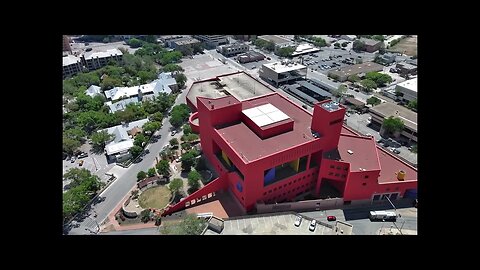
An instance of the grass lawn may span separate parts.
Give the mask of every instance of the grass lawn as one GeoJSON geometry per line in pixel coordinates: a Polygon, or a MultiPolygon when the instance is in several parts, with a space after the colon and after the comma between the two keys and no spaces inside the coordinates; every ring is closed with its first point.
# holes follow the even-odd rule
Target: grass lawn
{"type": "Polygon", "coordinates": [[[404,39],[403,39],[398,43],[394,46],[389,49],[389,51],[393,51],[397,52],[404,53],[410,56],[417,55],[417,38],[413,37],[409,37],[404,39]]]}
{"type": "Polygon", "coordinates": [[[170,191],[167,187],[163,186],[158,186],[149,189],[145,191],[139,196],[139,201],[138,199],[139,205],[143,208],[155,208],[160,209],[166,206],[169,201],[171,197],[171,195],[170,191]]]}

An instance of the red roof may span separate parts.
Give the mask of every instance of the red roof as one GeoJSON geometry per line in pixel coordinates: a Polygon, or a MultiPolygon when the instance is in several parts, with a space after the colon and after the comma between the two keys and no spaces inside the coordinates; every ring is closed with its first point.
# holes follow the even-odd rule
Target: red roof
{"type": "Polygon", "coordinates": [[[377,145],[379,160],[380,160],[381,170],[378,182],[381,183],[395,182],[399,182],[396,173],[401,170],[405,171],[405,176],[404,181],[408,181],[417,180],[417,170],[396,157],[392,154],[378,146],[377,145]]]}
{"type": "Polygon", "coordinates": [[[259,137],[247,126],[243,122],[241,123],[221,128],[217,130],[219,134],[237,153],[247,163],[255,160],[287,149],[315,139],[312,135],[310,128],[312,116],[306,111],[279,94],[274,94],[260,97],[248,100],[242,102],[242,110],[243,110],[269,103],[273,105],[291,118],[294,122],[293,130],[268,138],[263,140],[259,137]]]}
{"type": "Polygon", "coordinates": [[[376,145],[373,137],[365,137],[361,136],[341,134],[338,146],[338,150],[341,160],[350,163],[350,171],[355,172],[362,171],[359,169],[372,170],[379,170],[380,168],[376,149],[376,145]],[[347,151],[351,150],[351,154],[347,151]]]}

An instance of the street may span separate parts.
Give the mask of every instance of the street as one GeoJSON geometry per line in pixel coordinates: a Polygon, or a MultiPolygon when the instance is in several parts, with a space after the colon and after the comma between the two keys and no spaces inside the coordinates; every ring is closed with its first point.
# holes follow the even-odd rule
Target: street
{"type": "MultiPolygon", "coordinates": [[[[105,190],[99,196],[106,198],[103,201],[91,206],[91,210],[87,214],[90,218],[86,218],[79,222],[75,221],[76,225],[67,233],[72,235],[89,234],[98,231],[96,222],[101,225],[105,220],[109,214],[127,194],[137,182],[137,173],[140,171],[146,171],[154,166],[155,162],[155,158],[161,150],[164,145],[168,144],[171,138],[170,133],[171,126],[167,118],[165,118],[161,129],[154,134],[160,137],[158,141],[147,146],[150,151],[150,153],[144,156],[140,162],[134,163],[114,182],[105,190]],[[97,217],[94,217],[94,213],[96,213],[97,217]]],[[[185,96],[191,84],[192,83],[187,81],[187,86],[178,97],[174,105],[185,103],[185,96]]]]}
{"type": "Polygon", "coordinates": [[[339,209],[320,211],[303,212],[300,214],[328,223],[333,223],[326,220],[326,216],[335,216],[338,221],[344,221],[352,225],[353,225],[353,234],[358,235],[377,235],[381,228],[391,228],[391,226],[396,227],[410,231],[417,231],[417,208],[412,207],[402,208],[397,208],[396,213],[401,215],[396,222],[387,222],[389,221],[381,222],[371,221],[368,217],[370,211],[381,210],[390,211],[394,211],[396,210],[390,207],[373,206],[370,205],[361,207],[346,209],[339,209]]]}
{"type": "Polygon", "coordinates": [[[153,228],[149,228],[132,230],[115,231],[104,233],[99,233],[102,235],[160,235],[157,227],[153,228]]]}

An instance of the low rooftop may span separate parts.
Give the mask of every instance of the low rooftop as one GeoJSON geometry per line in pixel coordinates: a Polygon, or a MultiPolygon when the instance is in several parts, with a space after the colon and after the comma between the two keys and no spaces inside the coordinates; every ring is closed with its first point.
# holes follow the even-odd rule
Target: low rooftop
{"type": "Polygon", "coordinates": [[[73,64],[82,62],[80,58],[73,55],[68,55],[63,57],[63,66],[67,66],[73,64]]]}
{"type": "Polygon", "coordinates": [[[397,85],[415,92],[417,92],[417,78],[413,78],[415,79],[407,80],[398,84],[397,85]]]}
{"type": "Polygon", "coordinates": [[[95,58],[104,58],[112,56],[120,55],[124,55],[123,54],[119,49],[111,49],[101,52],[89,52],[84,54],[84,58],[87,60],[95,58]]]}
{"type": "Polygon", "coordinates": [[[187,99],[197,108],[197,102],[196,97],[217,98],[228,96],[233,96],[239,101],[267,94],[274,93],[269,88],[245,73],[241,72],[240,73],[228,74],[204,81],[193,83],[187,95],[187,99]]]}
{"type": "Polygon", "coordinates": [[[341,134],[338,146],[338,149],[329,152],[324,154],[324,157],[337,160],[344,161],[350,163],[350,170],[353,172],[357,172],[365,170],[380,170],[379,162],[376,149],[376,143],[372,137],[366,137],[354,135],[341,134]]]}
{"type": "Polygon", "coordinates": [[[290,62],[282,64],[282,62],[277,62],[273,63],[263,64],[263,67],[265,67],[272,70],[277,73],[282,73],[297,70],[306,68],[306,66],[302,65],[302,64],[290,62]]]}
{"type": "Polygon", "coordinates": [[[268,138],[262,140],[259,136],[246,125],[243,122],[217,129],[218,134],[232,147],[245,163],[251,162],[255,160],[287,149],[315,139],[311,133],[310,125],[312,116],[307,112],[276,92],[275,94],[264,96],[254,99],[242,102],[242,110],[244,110],[269,103],[279,109],[287,116],[294,121],[294,125],[293,130],[268,138]]]}
{"type": "Polygon", "coordinates": [[[372,39],[362,38],[359,40],[365,43],[365,45],[374,46],[379,43],[381,43],[381,41],[376,40],[372,39]]]}
{"type": "Polygon", "coordinates": [[[343,67],[337,70],[333,70],[329,72],[340,76],[348,76],[357,74],[361,73],[365,73],[377,71],[381,71],[383,70],[383,66],[379,64],[372,62],[365,62],[365,63],[348,66],[343,67]]]}
{"type": "Polygon", "coordinates": [[[399,159],[379,146],[377,146],[377,150],[381,168],[380,177],[379,175],[378,181],[381,185],[382,183],[401,182],[397,178],[396,174],[401,170],[405,171],[405,176],[404,181],[418,180],[417,170],[399,159]]]}
{"type": "Polygon", "coordinates": [[[416,131],[417,129],[417,113],[412,111],[405,107],[388,102],[385,102],[371,108],[368,110],[385,118],[392,116],[400,118],[409,129],[416,131]]]}
{"type": "Polygon", "coordinates": [[[288,43],[291,43],[291,41],[287,39],[280,37],[276,35],[261,35],[263,36],[258,36],[258,38],[273,42],[276,46],[277,45],[288,43]]]}

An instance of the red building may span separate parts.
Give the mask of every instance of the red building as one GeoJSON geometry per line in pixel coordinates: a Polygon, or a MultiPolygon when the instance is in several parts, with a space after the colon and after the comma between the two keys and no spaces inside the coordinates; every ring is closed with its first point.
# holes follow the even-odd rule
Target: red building
{"type": "MultiPolygon", "coordinates": [[[[240,100],[234,96],[241,96],[237,87],[235,95],[226,95],[218,98],[196,96],[196,102],[186,102],[196,111],[189,120],[193,129],[199,131],[203,152],[217,171],[220,177],[168,210],[167,214],[195,204],[210,194],[221,189],[230,191],[247,212],[254,209],[257,202],[273,203],[293,200],[309,191],[318,198],[334,197],[343,197],[344,202],[385,199],[385,195],[393,200],[404,196],[407,191],[416,193],[417,183],[417,174],[416,169],[406,164],[376,145],[373,137],[360,136],[343,126],[345,108],[338,103],[328,100],[315,104],[313,115],[280,94],[272,92],[240,100]]],[[[228,90],[233,87],[223,84],[224,88],[228,90]]],[[[215,82],[218,78],[207,80],[215,82]]]]}

